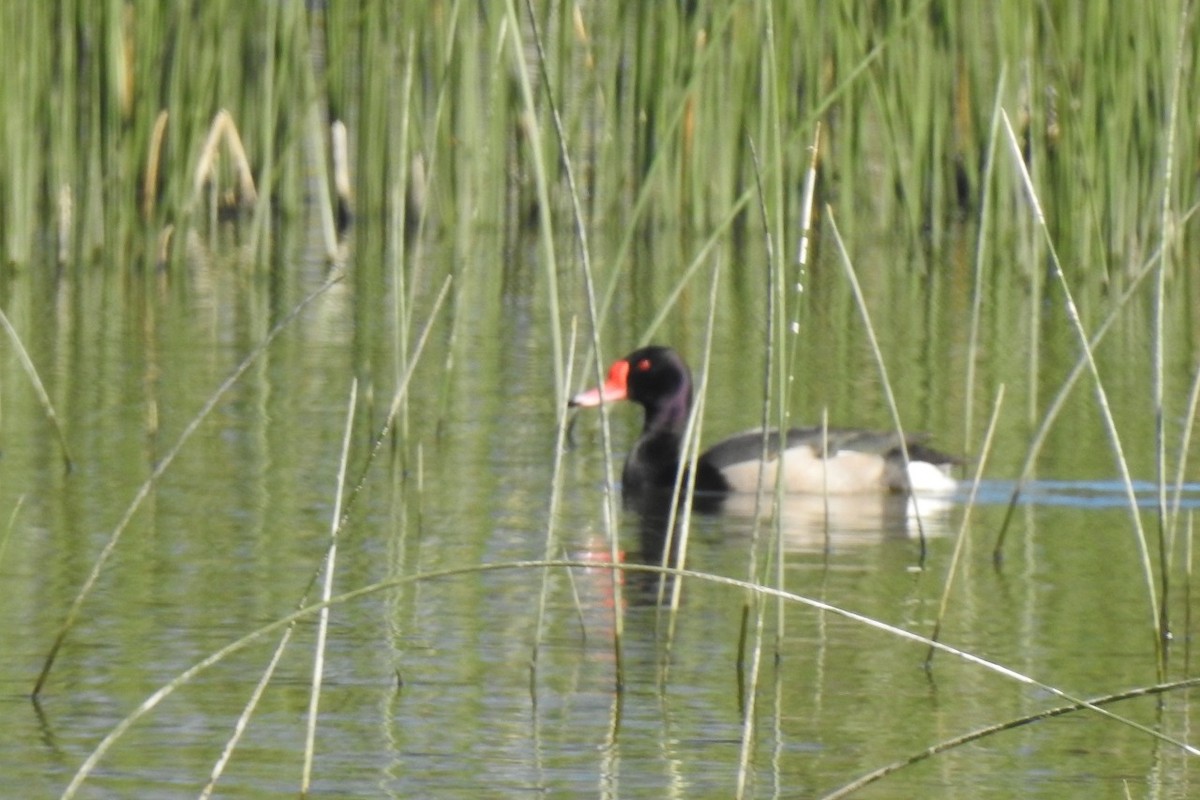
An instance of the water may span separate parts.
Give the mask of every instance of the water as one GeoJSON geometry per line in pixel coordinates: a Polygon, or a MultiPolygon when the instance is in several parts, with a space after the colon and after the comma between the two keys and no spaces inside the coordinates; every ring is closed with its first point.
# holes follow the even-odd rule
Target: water
{"type": "MultiPolygon", "coordinates": [[[[368,448],[382,422],[399,374],[392,284],[364,252],[217,404],[130,522],[63,648],[38,705],[27,697],[66,610],[138,489],[222,381],[297,301],[327,278],[323,264],[302,256],[282,267],[197,262],[190,274],[142,284],[102,270],[82,270],[58,280],[36,271],[16,275],[0,295],[63,420],[76,468],[65,474],[52,431],[7,341],[0,354],[0,513],[6,538],[0,562],[0,795],[47,796],[60,793],[102,738],[152,692],[204,657],[296,608],[326,553],[350,381],[360,382],[350,475],[364,480],[338,551],[335,591],[388,584],[332,610],[313,774],[316,795],[424,797],[500,796],[730,797],[737,779],[748,661],[738,648],[745,593],[712,581],[686,580],[671,643],[652,577],[624,574],[623,691],[616,690],[613,588],[608,571],[509,569],[405,581],[419,574],[544,557],[558,407],[539,266],[516,259],[505,276],[486,277],[496,245],[467,258],[415,376],[402,424],[365,473],[368,448]],[[542,579],[549,581],[544,632],[531,673],[542,579]]],[[[926,555],[911,517],[853,502],[831,510],[794,500],[782,527],[786,590],[923,636],[932,632],[954,548],[962,548],[940,641],[1083,698],[1156,682],[1150,607],[1126,499],[1088,392],[1079,390],[1017,506],[999,569],[991,555],[1031,427],[1021,408],[1032,388],[1018,358],[1002,353],[983,366],[982,387],[1009,386],[999,445],[964,528],[965,494],[922,514],[926,555]]],[[[837,613],[790,602],[776,662],[774,601],[768,603],[749,782],[755,797],[813,797],[953,737],[1065,703],[1050,692],[942,652],[925,671],[926,648],[837,613]]],[[[1082,711],[990,736],[903,769],[860,792],[861,797],[1187,797],[1194,768],[1182,751],[1123,724],[1082,711]]],[[[81,797],[196,796],[206,780],[281,635],[278,631],[229,656],[178,690],[122,737],[100,761],[81,797]]],[[[301,622],[219,785],[219,796],[260,797],[298,789],[316,631],[311,617],[301,622]]],[[[846,323],[807,325],[796,412],[828,408],[832,424],[889,422],[860,328],[846,323]]],[[[938,445],[973,453],[961,429],[962,336],[885,339],[902,409],[913,428],[935,430],[938,445]]],[[[705,434],[710,441],[758,422],[758,310],[747,277],[727,274],[731,299],[719,315],[705,434]]],[[[606,562],[601,444],[592,416],[578,420],[564,467],[553,557],[606,562]]],[[[756,525],[750,509],[694,520],[689,566],[717,576],[745,579],[756,525]]],[[[902,299],[920,286],[897,280],[880,307],[882,330],[958,331],[962,303],[952,294],[931,319],[902,299]]],[[[1185,741],[1195,723],[1186,692],[1113,704],[1109,710],[1185,741]]],[[[613,356],[629,348],[664,289],[632,283],[604,336],[613,356]]],[[[1108,386],[1126,441],[1149,442],[1144,385],[1133,374],[1108,386]]],[[[1190,675],[1191,593],[1176,565],[1170,598],[1174,633],[1169,678],[1190,675]]],[[[698,354],[708,288],[698,285],[656,338],[698,354]]],[[[1129,454],[1152,544],[1153,462],[1144,445],[1129,454]]],[[[632,408],[612,411],[618,460],[639,424],[632,408]]],[[[416,325],[422,325],[439,282],[427,275],[417,290],[416,325]]],[[[637,559],[639,519],[623,514],[621,551],[637,559]]],[[[1040,381],[1053,387],[1066,369],[1046,355],[1040,381]]],[[[430,245],[430,264],[455,263],[452,248],[430,245]]],[[[1186,483],[1181,507],[1194,509],[1199,487],[1186,483]]],[[[837,299],[835,277],[812,291],[837,299]]]]}

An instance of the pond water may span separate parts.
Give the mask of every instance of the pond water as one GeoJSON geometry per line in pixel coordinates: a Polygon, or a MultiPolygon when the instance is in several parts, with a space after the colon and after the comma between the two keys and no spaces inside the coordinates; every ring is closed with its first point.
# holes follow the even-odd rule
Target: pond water
{"type": "MultiPolygon", "coordinates": [[[[552,558],[607,562],[603,450],[595,413],[577,418],[563,461],[557,512],[550,518],[559,405],[543,276],[531,246],[479,241],[464,257],[453,242],[430,243],[414,261],[412,328],[397,323],[405,309],[365,230],[341,280],[312,301],[216,403],[135,512],[66,637],[37,704],[28,696],[71,604],[144,483],[237,366],[328,273],[303,245],[281,242],[272,264],[194,257],[185,273],[148,278],[120,265],[15,272],[0,289],[0,301],[38,369],[64,429],[75,468],[65,471],[56,437],[8,339],[0,349],[0,795],[49,796],[62,792],[104,737],[152,693],[200,660],[318,596],[313,584],[327,551],[352,380],[359,383],[348,480],[357,490],[338,546],[334,593],[386,584],[331,608],[312,777],[315,796],[448,797],[490,796],[731,797],[737,782],[751,659],[738,648],[747,593],[701,577],[685,579],[675,620],[656,600],[657,578],[626,572],[619,602],[607,568],[507,568],[414,580],[425,573],[543,559],[553,521],[552,558]],[[446,272],[456,276],[416,370],[397,427],[367,463],[404,366],[446,272]],[[616,611],[624,623],[619,670],[614,642],[616,611]],[[536,623],[545,583],[545,619],[539,644],[536,623]]],[[[972,431],[964,426],[968,284],[961,265],[942,255],[928,278],[880,277],[867,291],[907,427],[934,432],[938,446],[975,456],[997,387],[1007,393],[976,505],[968,510],[967,491],[923,513],[923,538],[908,517],[853,503],[830,514],[797,502],[781,524],[784,589],[925,637],[932,634],[955,548],[962,547],[939,640],[1076,697],[1091,698],[1158,683],[1152,615],[1132,519],[1090,384],[1076,388],[1012,517],[999,567],[992,553],[1036,418],[1061,385],[1076,353],[1069,328],[1041,332],[1045,351],[1031,375],[1022,305],[994,297],[985,313],[972,431]]],[[[748,778],[752,797],[814,797],[969,732],[1066,703],[1048,690],[943,652],[925,669],[926,647],[833,611],[788,602],[778,642],[776,601],[767,599],[748,778]]],[[[860,797],[1190,797],[1197,767],[1180,748],[1116,720],[1081,710],[978,739],[895,772],[857,792],[860,797]]],[[[199,795],[284,633],[278,628],[198,674],[115,740],[80,789],[83,798],[199,795]]],[[[795,397],[796,420],[887,427],[891,422],[859,320],[834,265],[812,276],[795,397]]],[[[299,786],[317,628],[311,615],[300,621],[216,788],[222,798],[294,794],[299,786]]],[[[760,417],[762,316],[757,278],[725,264],[704,425],[706,441],[753,426],[760,417]]],[[[1146,384],[1146,339],[1124,334],[1097,355],[1140,497],[1155,570],[1153,422],[1146,384]]],[[[687,567],[718,577],[746,579],[756,535],[753,512],[694,518],[687,567]]],[[[648,271],[623,284],[603,338],[611,358],[633,347],[674,280],[648,271]]],[[[1168,679],[1192,676],[1193,590],[1186,582],[1190,544],[1181,532],[1172,554],[1168,679]]],[[[1186,742],[1198,721],[1185,690],[1108,705],[1119,716],[1186,742]]],[[[709,290],[701,275],[655,336],[700,359],[709,290]]],[[[634,408],[611,409],[617,464],[641,423],[634,408]]],[[[641,519],[622,513],[620,551],[636,562],[641,519]]],[[[1191,352],[1176,353],[1170,391],[1186,383],[1191,352]]],[[[671,253],[644,252],[637,263],[671,264],[671,253]]],[[[1190,514],[1200,489],[1186,484],[1181,506],[1190,514]]],[[[882,254],[861,243],[864,264],[882,254]]]]}

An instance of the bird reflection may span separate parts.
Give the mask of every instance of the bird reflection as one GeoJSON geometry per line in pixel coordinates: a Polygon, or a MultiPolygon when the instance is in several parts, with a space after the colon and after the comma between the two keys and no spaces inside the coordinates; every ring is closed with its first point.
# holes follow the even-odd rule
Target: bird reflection
{"type": "MultiPolygon", "coordinates": [[[[846,495],[785,494],[778,498],[772,493],[765,493],[760,497],[752,493],[696,494],[692,504],[692,512],[723,519],[726,536],[752,535],[757,520],[761,530],[779,530],[786,551],[807,552],[874,545],[888,538],[933,538],[948,535],[950,531],[950,511],[954,506],[954,497],[945,495],[913,495],[896,492],[846,495]]],[[[637,517],[639,538],[638,559],[644,563],[677,565],[679,530],[684,515],[676,513],[672,535],[671,492],[654,490],[625,497],[625,507],[637,517]]]]}

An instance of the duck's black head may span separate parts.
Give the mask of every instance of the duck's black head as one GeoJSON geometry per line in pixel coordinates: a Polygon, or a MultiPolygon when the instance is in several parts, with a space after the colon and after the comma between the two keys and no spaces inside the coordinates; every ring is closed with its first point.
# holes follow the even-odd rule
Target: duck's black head
{"type": "Polygon", "coordinates": [[[627,399],[639,404],[645,409],[645,430],[681,430],[686,422],[692,399],[692,383],[689,369],[677,352],[670,348],[661,346],[649,346],[639,349],[617,361],[610,367],[605,384],[601,387],[577,394],[569,403],[573,406],[592,407],[604,402],[627,399]]]}

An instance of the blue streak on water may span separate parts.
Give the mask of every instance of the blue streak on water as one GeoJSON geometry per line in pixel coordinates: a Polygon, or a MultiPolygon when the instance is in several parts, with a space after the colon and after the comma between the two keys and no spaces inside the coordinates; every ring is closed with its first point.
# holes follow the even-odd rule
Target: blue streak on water
{"type": "MultiPolygon", "coordinates": [[[[1124,482],[1116,480],[1034,480],[1023,485],[1017,500],[1018,505],[1030,505],[1085,508],[1111,508],[1128,506],[1129,500],[1124,482]]],[[[1016,481],[986,480],[980,482],[975,502],[985,505],[1007,505],[1018,484],[1016,481]]],[[[1138,508],[1154,508],[1157,503],[1157,486],[1153,481],[1139,480],[1132,483],[1138,508]]],[[[1181,488],[1179,499],[1179,509],[1200,508],[1200,483],[1184,483],[1181,488]]],[[[1175,489],[1171,486],[1166,493],[1168,508],[1174,507],[1175,489]]],[[[969,487],[964,487],[961,499],[965,501],[969,496],[969,487]]]]}

